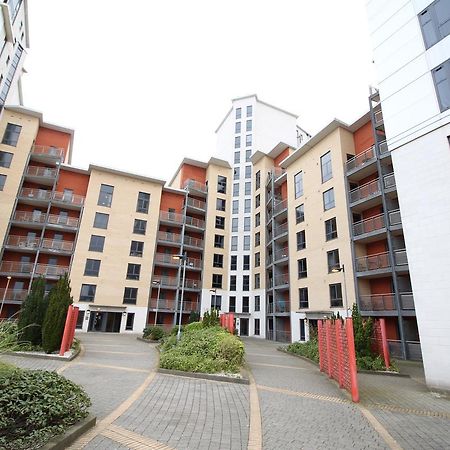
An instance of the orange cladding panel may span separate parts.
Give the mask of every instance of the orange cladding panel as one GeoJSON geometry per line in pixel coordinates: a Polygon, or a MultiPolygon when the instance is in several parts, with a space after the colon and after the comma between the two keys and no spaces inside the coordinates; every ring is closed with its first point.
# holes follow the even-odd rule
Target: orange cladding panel
{"type": "Polygon", "coordinates": [[[36,139],[36,145],[51,146],[65,149],[65,156],[69,148],[71,139],[71,135],[67,133],[43,127],[40,127],[37,134],[36,139]]]}
{"type": "Polygon", "coordinates": [[[392,279],[388,277],[384,278],[370,279],[370,286],[371,294],[374,295],[381,294],[385,294],[393,292],[392,279]]]}
{"type": "Polygon", "coordinates": [[[369,148],[374,144],[374,139],[371,122],[370,121],[364,125],[354,132],[355,153],[356,155],[363,152],[369,148]]]}
{"type": "Polygon", "coordinates": [[[89,181],[89,175],[85,174],[78,173],[66,170],[63,168],[61,168],[56,188],[56,190],[62,192],[65,188],[72,189],[74,194],[84,196],[86,195],[89,181]]]}
{"type": "Polygon", "coordinates": [[[282,200],[286,200],[287,198],[287,182],[285,182],[280,186],[281,196],[282,200]]]}
{"type": "Polygon", "coordinates": [[[182,212],[183,204],[185,196],[184,194],[180,193],[169,192],[163,191],[161,198],[160,211],[167,211],[171,208],[175,210],[175,212],[182,212]]]}
{"type": "Polygon", "coordinates": [[[386,252],[388,250],[387,241],[385,240],[381,240],[383,241],[378,241],[367,244],[366,248],[367,254],[368,255],[372,255],[386,252]]]}
{"type": "Polygon", "coordinates": [[[288,147],[280,153],[274,160],[274,166],[279,166],[279,165],[284,159],[288,157],[290,153],[290,149],[288,147]]]}
{"type": "Polygon", "coordinates": [[[206,178],[206,170],[203,168],[187,164],[184,164],[181,168],[181,186],[178,188],[182,188],[186,180],[191,179],[203,184],[205,184],[206,178]]]}

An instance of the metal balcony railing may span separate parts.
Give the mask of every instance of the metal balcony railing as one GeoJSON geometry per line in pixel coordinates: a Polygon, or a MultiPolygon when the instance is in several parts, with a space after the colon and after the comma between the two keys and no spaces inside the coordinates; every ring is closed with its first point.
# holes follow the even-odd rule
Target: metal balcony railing
{"type": "Polygon", "coordinates": [[[50,250],[66,252],[72,252],[74,247],[74,242],[70,241],[66,241],[54,239],[43,239],[42,244],[42,248],[50,250]]]}
{"type": "Polygon", "coordinates": [[[360,311],[390,311],[396,309],[395,304],[395,294],[391,293],[386,294],[372,295],[361,295],[359,299],[360,301],[360,311]]]}
{"type": "Polygon", "coordinates": [[[402,223],[400,212],[400,210],[394,210],[388,212],[389,222],[390,226],[401,225],[402,223]]]}
{"type": "Polygon", "coordinates": [[[13,216],[12,220],[14,221],[21,222],[26,222],[39,223],[43,224],[45,221],[46,215],[43,213],[36,213],[25,211],[16,211],[13,216]]]}
{"type": "Polygon", "coordinates": [[[415,309],[413,293],[411,292],[403,292],[399,294],[400,296],[400,305],[402,310],[413,310],[415,309]]]}
{"type": "Polygon", "coordinates": [[[287,285],[289,284],[289,274],[285,273],[287,274],[283,274],[277,275],[274,277],[274,286],[278,286],[287,285]]]}
{"type": "Polygon", "coordinates": [[[158,231],[157,237],[159,241],[169,242],[174,243],[181,243],[181,235],[162,231],[158,231]]]}
{"type": "Polygon", "coordinates": [[[183,189],[193,190],[207,194],[207,186],[204,184],[192,179],[187,179],[189,180],[186,180],[183,186],[183,189]]]}
{"type": "Polygon", "coordinates": [[[202,229],[206,228],[205,227],[205,221],[200,219],[195,218],[188,216],[186,216],[186,225],[202,229]]]}
{"type": "MultiPolygon", "coordinates": [[[[180,307],[180,302],[177,302],[174,300],[161,299],[157,300],[157,298],[151,298],[149,303],[149,308],[155,311],[157,307],[159,311],[160,310],[175,311],[179,311],[180,307]]],[[[199,307],[198,302],[190,301],[183,301],[183,311],[185,312],[198,311],[199,307]]]]}
{"type": "Polygon", "coordinates": [[[26,175],[30,176],[48,178],[50,179],[55,177],[56,175],[56,169],[48,168],[46,167],[28,166],[26,170],[26,175]]]}
{"type": "Polygon", "coordinates": [[[274,259],[272,260],[277,261],[286,258],[289,256],[289,251],[288,247],[286,247],[275,251],[274,254],[274,259]]]}
{"type": "Polygon", "coordinates": [[[32,155],[44,156],[53,158],[58,159],[62,158],[64,155],[64,150],[65,149],[52,146],[37,145],[33,145],[32,150],[32,155]]]}
{"type": "Polygon", "coordinates": [[[284,201],[279,201],[278,203],[274,203],[273,213],[274,215],[279,213],[287,209],[287,200],[282,200],[284,201]]]}
{"type": "Polygon", "coordinates": [[[187,200],[186,202],[188,207],[189,207],[201,210],[203,211],[206,210],[206,202],[191,198],[187,198],[187,200]]]}
{"type": "Polygon", "coordinates": [[[383,253],[375,254],[373,255],[360,257],[356,259],[356,268],[357,272],[362,272],[366,271],[377,270],[391,267],[388,251],[383,253]]]}
{"type": "Polygon", "coordinates": [[[408,264],[406,249],[397,249],[399,250],[394,250],[394,255],[395,265],[398,266],[403,266],[408,264]]]}
{"type": "Polygon", "coordinates": [[[183,215],[178,213],[165,211],[161,211],[160,214],[160,220],[163,221],[167,221],[175,223],[182,224],[183,222],[183,215]]]}
{"type": "Polygon", "coordinates": [[[0,289],[0,299],[6,298],[5,299],[5,301],[21,302],[24,301],[28,294],[28,290],[24,290],[8,289],[6,292],[5,288],[1,288],[3,289],[0,289]]]}
{"type": "Polygon", "coordinates": [[[178,285],[178,278],[176,277],[161,276],[159,279],[161,287],[177,287],[178,285]]]}
{"type": "Polygon", "coordinates": [[[272,175],[274,179],[275,180],[280,177],[286,173],[286,169],[279,167],[274,167],[272,170],[272,175]]]}
{"type": "Polygon", "coordinates": [[[346,166],[347,172],[359,167],[363,166],[365,164],[369,161],[371,161],[375,159],[375,150],[374,146],[373,146],[369,148],[350,159],[346,162],[346,166]]]}
{"type": "Polygon", "coordinates": [[[279,342],[291,342],[291,332],[285,331],[280,331],[268,330],[267,333],[267,339],[269,340],[273,340],[279,342]]]}
{"type": "Polygon", "coordinates": [[[421,346],[419,341],[406,341],[406,346],[407,352],[409,359],[414,360],[421,361],[422,357],[421,346]]]}
{"type": "Polygon", "coordinates": [[[378,146],[380,154],[382,155],[388,153],[389,153],[387,142],[386,140],[379,142],[378,146]]]}
{"type": "Polygon", "coordinates": [[[52,198],[53,201],[61,202],[64,203],[74,205],[82,206],[84,202],[85,197],[80,195],[64,192],[54,192],[52,198]]]}
{"type": "Polygon", "coordinates": [[[49,224],[65,226],[77,228],[79,224],[79,219],[74,217],[70,217],[55,215],[49,215],[48,218],[48,222],[49,224]]]}
{"type": "Polygon", "coordinates": [[[285,313],[290,312],[290,302],[288,301],[283,301],[277,301],[274,303],[275,309],[275,313],[285,313]]]}
{"type": "Polygon", "coordinates": [[[392,357],[401,359],[404,358],[402,347],[402,344],[400,340],[394,340],[388,339],[388,344],[389,352],[391,356],[392,357]]]}
{"type": "Polygon", "coordinates": [[[46,277],[52,276],[55,277],[59,277],[63,275],[69,271],[69,267],[63,266],[52,265],[44,264],[37,264],[35,273],[36,275],[40,275],[46,277]]]}
{"type": "Polygon", "coordinates": [[[381,110],[377,111],[375,111],[374,116],[375,120],[375,124],[381,124],[383,121],[383,115],[381,110]]]}
{"type": "Polygon", "coordinates": [[[26,275],[30,275],[33,269],[33,263],[13,261],[2,261],[0,264],[0,273],[10,273],[26,275]]]}
{"type": "Polygon", "coordinates": [[[185,236],[184,239],[184,245],[193,247],[202,248],[203,248],[204,241],[201,239],[188,236],[185,236]]]}
{"type": "Polygon", "coordinates": [[[288,224],[289,223],[285,222],[280,225],[275,227],[273,233],[274,237],[276,237],[287,232],[288,232],[288,224]]]}
{"type": "Polygon", "coordinates": [[[52,192],[48,190],[37,189],[31,188],[22,188],[20,192],[20,197],[26,198],[29,199],[45,201],[50,201],[52,192]]]}
{"type": "MultiPolygon", "coordinates": [[[[173,258],[173,255],[169,254],[161,253],[156,253],[155,256],[155,261],[156,263],[160,263],[169,264],[177,266],[180,264],[179,260],[173,258]]],[[[201,259],[193,258],[188,258],[187,260],[186,267],[199,268],[199,270],[202,266],[202,261],[201,259]]]]}
{"type": "Polygon", "coordinates": [[[385,223],[384,214],[380,214],[375,216],[374,216],[355,223],[353,225],[353,235],[358,236],[375,231],[385,229],[385,223]]]}
{"type": "Polygon", "coordinates": [[[376,179],[351,190],[349,193],[350,203],[353,203],[377,195],[381,194],[380,180],[376,179]]]}
{"type": "Polygon", "coordinates": [[[389,173],[391,174],[388,174],[383,177],[384,187],[386,189],[395,189],[396,187],[396,185],[394,173],[389,173]]]}
{"type": "Polygon", "coordinates": [[[6,246],[16,247],[20,249],[37,249],[39,245],[39,238],[33,238],[25,236],[8,235],[6,242],[6,246]]]}

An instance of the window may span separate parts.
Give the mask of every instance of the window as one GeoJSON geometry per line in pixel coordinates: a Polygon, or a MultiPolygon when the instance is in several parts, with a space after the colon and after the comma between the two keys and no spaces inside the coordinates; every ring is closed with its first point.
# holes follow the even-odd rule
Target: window
{"type": "Polygon", "coordinates": [[[261,226],[260,225],[260,213],[257,213],[255,216],[255,227],[261,226]]]}
{"type": "Polygon", "coordinates": [[[227,179],[226,177],[219,175],[218,174],[217,191],[218,193],[222,193],[224,194],[226,193],[227,179]]]}
{"type": "Polygon", "coordinates": [[[80,293],[80,297],[79,299],[80,301],[84,301],[93,302],[95,297],[96,289],[96,285],[90,284],[82,284],[80,293]]]}
{"type": "Polygon", "coordinates": [[[236,108],[236,119],[240,119],[241,117],[242,109],[240,108],[236,108]]]}
{"type": "Polygon", "coordinates": [[[331,152],[329,151],[324,155],[320,158],[321,162],[321,166],[322,182],[323,183],[331,179],[332,177],[332,167],[331,156],[331,152]]]}
{"type": "Polygon", "coordinates": [[[251,195],[251,182],[245,182],[245,195],[251,195]]]}
{"type": "Polygon", "coordinates": [[[302,222],[305,220],[304,213],[304,204],[300,204],[302,205],[297,206],[295,210],[296,218],[296,222],[297,224],[302,222]]]}
{"type": "Polygon", "coordinates": [[[0,174],[0,191],[3,191],[6,181],[7,176],[2,174],[0,174]]]}
{"type": "Polygon", "coordinates": [[[252,144],[252,135],[250,134],[251,135],[246,135],[246,147],[251,146],[252,144]]]}
{"type": "Polygon", "coordinates": [[[330,219],[325,221],[325,227],[326,241],[328,241],[337,238],[337,227],[336,218],[334,217],[330,219]]]}
{"type": "Polygon", "coordinates": [[[236,275],[230,275],[230,291],[236,291],[236,275]]]}
{"type": "Polygon", "coordinates": [[[338,267],[340,266],[339,255],[339,250],[337,249],[333,249],[335,250],[328,251],[327,254],[328,268],[328,272],[331,273],[333,268],[338,267]]]}
{"type": "Polygon", "coordinates": [[[235,152],[234,153],[234,164],[239,164],[240,162],[240,153],[241,152],[237,151],[235,152]]]}
{"type": "Polygon", "coordinates": [[[298,279],[307,277],[307,263],[306,258],[303,258],[298,260],[298,279]]]}
{"type": "Polygon", "coordinates": [[[230,261],[230,270],[237,270],[237,255],[232,255],[230,261]]]}
{"type": "Polygon", "coordinates": [[[134,221],[133,233],[138,234],[145,235],[146,233],[147,220],[136,219],[134,221]]]}
{"type": "Polygon", "coordinates": [[[246,179],[250,179],[251,177],[251,166],[245,166],[245,177],[246,179]]]}
{"type": "Polygon", "coordinates": [[[12,153],[8,152],[0,151],[0,167],[10,168],[8,167],[10,167],[13,155],[12,153]]]}
{"type": "Polygon", "coordinates": [[[235,125],[235,133],[241,133],[241,122],[236,122],[235,125]]]}
{"type": "Polygon", "coordinates": [[[245,313],[249,313],[249,297],[247,296],[243,296],[242,301],[242,312],[245,313]]]}
{"type": "Polygon", "coordinates": [[[220,274],[213,274],[212,277],[212,287],[215,288],[222,288],[222,275],[220,274]]]}
{"type": "Polygon", "coordinates": [[[21,130],[22,127],[19,125],[8,123],[5,130],[2,141],[2,144],[8,145],[16,147],[21,130]]]}
{"type": "Polygon", "coordinates": [[[233,196],[235,197],[239,196],[239,185],[238,183],[234,183],[233,186],[233,196]]]}
{"type": "Polygon", "coordinates": [[[214,241],[214,247],[217,248],[224,248],[224,236],[222,235],[217,235],[216,233],[214,241]]]}
{"type": "Polygon", "coordinates": [[[243,275],[243,291],[249,291],[250,289],[250,276],[248,275],[243,275]]]}
{"type": "Polygon", "coordinates": [[[308,288],[306,287],[302,288],[299,288],[299,307],[300,309],[309,308],[308,292],[308,288]]]}
{"type": "Polygon", "coordinates": [[[231,251],[237,251],[238,249],[238,236],[232,236],[231,239],[231,251]]]}
{"type": "Polygon", "coordinates": [[[248,132],[252,131],[252,120],[247,120],[246,123],[246,131],[248,132]]]}
{"type": "Polygon", "coordinates": [[[255,190],[258,190],[260,188],[261,178],[261,172],[259,171],[257,171],[255,175],[255,190]]]}
{"type": "Polygon", "coordinates": [[[252,117],[252,105],[250,105],[246,107],[246,113],[247,117],[252,117]]]}
{"type": "Polygon", "coordinates": [[[101,184],[100,193],[99,191],[98,205],[102,206],[109,207],[111,206],[114,188],[114,187],[109,185],[103,184],[101,184]]]}
{"type": "Polygon", "coordinates": [[[232,232],[237,232],[238,230],[238,218],[232,218],[232,232]]]}
{"type": "Polygon", "coordinates": [[[422,31],[424,42],[427,49],[434,45],[445,37],[450,34],[450,5],[448,0],[437,0],[431,4],[418,15],[422,31]]]}
{"type": "Polygon", "coordinates": [[[137,299],[137,295],[138,289],[136,288],[129,287],[125,287],[124,290],[123,303],[126,304],[136,304],[137,299]]]}
{"type": "Polygon", "coordinates": [[[296,233],[297,241],[297,251],[301,250],[306,248],[306,241],[305,230],[303,230],[296,233]]]}
{"type": "Polygon", "coordinates": [[[133,330],[134,323],[135,313],[127,313],[126,327],[124,328],[127,330],[133,330]]]}
{"type": "Polygon", "coordinates": [[[254,288],[256,289],[260,289],[260,274],[258,273],[256,273],[254,277],[254,288]]]}
{"type": "Polygon", "coordinates": [[[450,108],[450,60],[448,60],[439,66],[432,70],[433,78],[441,112],[450,108]]]}
{"type": "Polygon", "coordinates": [[[225,228],[225,217],[217,216],[216,217],[215,226],[217,229],[221,229],[224,230],[225,228]]]}
{"type": "Polygon", "coordinates": [[[243,270],[250,270],[250,255],[243,255],[243,270]]]}
{"type": "Polygon", "coordinates": [[[126,279],[133,280],[139,280],[140,276],[141,266],[140,264],[128,263],[126,278],[126,279]]]}
{"type": "Polygon", "coordinates": [[[234,214],[238,214],[239,210],[239,200],[233,200],[232,207],[232,213],[234,214]]]}
{"type": "Polygon", "coordinates": [[[216,201],[216,210],[221,211],[225,211],[226,207],[226,200],[224,199],[217,198],[216,201]]]}
{"type": "Polygon", "coordinates": [[[294,182],[295,198],[298,198],[303,195],[303,175],[302,171],[301,171],[294,175],[294,182]]]}
{"type": "Polygon", "coordinates": [[[142,257],[143,254],[144,242],[138,241],[131,241],[130,252],[130,256],[133,256],[142,257]]]}
{"type": "Polygon", "coordinates": [[[105,236],[91,235],[91,237],[89,247],[89,251],[102,252],[104,248],[105,236]]]}
{"type": "Polygon", "coordinates": [[[233,170],[233,180],[239,180],[240,176],[240,169],[239,167],[235,167],[233,170]]]}
{"type": "Polygon", "coordinates": [[[99,260],[91,259],[87,259],[86,261],[84,275],[87,276],[98,276],[99,274],[100,265],[101,261],[99,260]]]}
{"type": "Polygon", "coordinates": [[[252,153],[251,149],[247,149],[246,152],[246,157],[245,162],[250,162],[251,160],[251,153],[252,153]]]}
{"type": "Polygon", "coordinates": [[[244,231],[250,231],[251,225],[251,221],[250,217],[244,217],[244,231]]]}
{"type": "Polygon", "coordinates": [[[219,254],[214,254],[213,257],[213,267],[219,268],[223,268],[223,255],[219,254]]]}
{"type": "Polygon", "coordinates": [[[107,214],[96,212],[93,227],[97,228],[106,229],[107,229],[108,225],[109,218],[109,214],[107,214]]]}
{"type": "Polygon", "coordinates": [[[255,267],[260,267],[260,252],[256,252],[258,253],[255,253],[255,267]]]}
{"type": "Polygon", "coordinates": [[[245,199],[244,202],[244,213],[250,213],[251,211],[251,199],[245,199]]]}
{"type": "Polygon", "coordinates": [[[334,188],[331,188],[323,193],[323,203],[324,209],[325,211],[335,207],[334,188]]]}
{"type": "Polygon", "coordinates": [[[245,236],[244,237],[244,241],[243,250],[250,250],[250,237],[251,236],[247,235],[245,236]]]}
{"type": "Polygon", "coordinates": [[[150,194],[148,193],[143,192],[139,192],[138,196],[137,203],[136,211],[142,213],[148,213],[150,200],[150,194]]]}
{"type": "Polygon", "coordinates": [[[259,336],[260,334],[260,319],[254,319],[254,335],[259,336]]]}
{"type": "Polygon", "coordinates": [[[255,201],[255,208],[261,207],[260,206],[260,194],[258,194],[257,196],[256,194],[255,201]]]}
{"type": "Polygon", "coordinates": [[[333,307],[342,307],[343,305],[342,296],[342,292],[341,283],[336,283],[338,284],[331,284],[329,285],[330,295],[330,306],[333,307]]]}
{"type": "Polygon", "coordinates": [[[214,294],[212,295],[211,296],[211,308],[217,309],[219,310],[221,309],[222,297],[223,296],[214,294]]]}
{"type": "Polygon", "coordinates": [[[230,296],[229,299],[229,312],[235,312],[236,308],[236,297],[234,296],[230,296]]]}
{"type": "Polygon", "coordinates": [[[254,300],[255,300],[254,306],[254,310],[255,312],[259,312],[260,310],[260,296],[258,295],[256,295],[254,300]]]}
{"type": "Polygon", "coordinates": [[[259,246],[260,244],[260,232],[256,232],[258,233],[255,233],[255,247],[259,246]]]}

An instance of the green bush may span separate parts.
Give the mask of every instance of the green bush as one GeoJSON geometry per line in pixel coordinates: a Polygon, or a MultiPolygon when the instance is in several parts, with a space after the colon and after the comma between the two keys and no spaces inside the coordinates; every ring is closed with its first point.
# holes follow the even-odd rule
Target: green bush
{"type": "Polygon", "coordinates": [[[159,341],[165,337],[166,333],[162,327],[158,326],[147,326],[143,331],[143,338],[151,340],[159,341]]]}
{"type": "Polygon", "coordinates": [[[187,326],[179,342],[176,342],[176,337],[172,336],[165,340],[161,346],[160,366],[163,368],[194,372],[212,373],[223,372],[233,373],[238,372],[243,362],[244,352],[243,344],[239,338],[230,334],[225,330],[217,326],[213,327],[201,328],[197,325],[192,324],[187,326]]]}
{"type": "Polygon", "coordinates": [[[193,322],[189,324],[184,327],[184,332],[197,331],[202,329],[203,328],[203,324],[204,323],[196,321],[198,322],[193,322]]]}
{"type": "Polygon", "coordinates": [[[54,435],[62,433],[70,426],[86,417],[91,403],[89,398],[82,388],[54,372],[15,369],[3,371],[0,379],[0,448],[7,450],[35,449],[41,446],[54,435]]]}
{"type": "Polygon", "coordinates": [[[286,351],[302,356],[311,360],[317,363],[319,362],[319,356],[318,339],[316,335],[311,335],[309,341],[303,342],[296,342],[291,344],[287,346],[286,351]]]}
{"type": "Polygon", "coordinates": [[[205,327],[212,327],[219,326],[220,321],[219,318],[219,310],[213,308],[209,311],[205,311],[202,322],[204,328],[205,327]]]}
{"type": "Polygon", "coordinates": [[[8,320],[0,322],[0,354],[5,352],[14,351],[21,351],[32,350],[33,346],[29,343],[18,342],[19,330],[18,323],[15,321],[8,320]]]}

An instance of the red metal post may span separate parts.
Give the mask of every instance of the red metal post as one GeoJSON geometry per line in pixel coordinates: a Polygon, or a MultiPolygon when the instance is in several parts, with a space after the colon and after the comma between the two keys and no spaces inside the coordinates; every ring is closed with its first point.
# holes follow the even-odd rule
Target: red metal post
{"type": "Polygon", "coordinates": [[[319,357],[319,363],[320,371],[324,372],[324,358],[327,356],[324,354],[324,350],[323,345],[324,345],[323,340],[322,329],[323,331],[323,322],[322,320],[318,320],[318,337],[319,357]]]}
{"type": "Polygon", "coordinates": [[[359,402],[359,393],[357,376],[356,355],[354,339],[353,328],[353,323],[352,318],[347,318],[345,324],[346,328],[348,352],[349,368],[350,372],[351,388],[351,394],[353,402],[359,402]]]}
{"type": "Polygon", "coordinates": [[[234,334],[234,313],[228,313],[229,323],[229,330],[231,334],[234,334]]]}
{"type": "Polygon", "coordinates": [[[382,344],[383,355],[384,359],[386,368],[390,368],[390,354],[387,340],[386,329],[385,321],[384,317],[379,319],[380,323],[381,334],[382,344]]]}
{"type": "Polygon", "coordinates": [[[59,355],[63,356],[66,350],[65,350],[67,346],[67,343],[70,337],[70,326],[72,315],[72,311],[73,307],[74,306],[70,305],[67,312],[65,326],[63,336],[61,343],[59,355]]]}
{"type": "Polygon", "coordinates": [[[326,320],[326,325],[325,329],[326,333],[327,356],[328,366],[328,374],[331,379],[332,377],[332,365],[331,344],[331,322],[330,320],[326,320]]]}
{"type": "Polygon", "coordinates": [[[68,351],[71,347],[74,339],[75,331],[79,313],[79,307],[73,307],[72,313],[72,317],[70,330],[71,332],[67,346],[66,351],[68,351]]]}
{"type": "Polygon", "coordinates": [[[340,388],[344,387],[343,364],[343,359],[342,336],[342,328],[343,324],[340,320],[336,320],[335,324],[336,344],[337,349],[338,371],[338,381],[340,388]]]}

